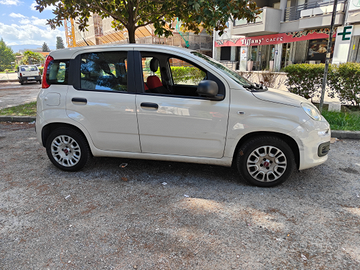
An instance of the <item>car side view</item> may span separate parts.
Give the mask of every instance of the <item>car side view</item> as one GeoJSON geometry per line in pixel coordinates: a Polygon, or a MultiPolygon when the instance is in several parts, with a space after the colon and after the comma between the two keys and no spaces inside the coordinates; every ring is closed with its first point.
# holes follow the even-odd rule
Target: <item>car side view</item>
{"type": "Polygon", "coordinates": [[[45,147],[48,157],[55,166],[66,171],[76,171],[83,168],[91,156],[100,157],[115,157],[160,160],[230,166],[235,165],[241,178],[254,185],[268,187],[280,184],[289,178],[294,169],[303,170],[326,162],[330,144],[330,127],[315,106],[308,101],[291,93],[253,84],[209,57],[195,51],[167,46],[129,44],[125,45],[83,47],[52,51],[46,60],[41,90],[38,96],[36,128],[38,141],[45,147]]]}

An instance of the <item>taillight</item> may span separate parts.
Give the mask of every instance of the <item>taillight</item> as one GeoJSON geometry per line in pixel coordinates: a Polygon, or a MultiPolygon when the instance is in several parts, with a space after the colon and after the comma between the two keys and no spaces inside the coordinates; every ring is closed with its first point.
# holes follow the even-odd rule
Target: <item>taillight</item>
{"type": "Polygon", "coordinates": [[[22,73],[20,73],[20,77],[22,77],[22,73]]]}
{"type": "Polygon", "coordinates": [[[48,66],[50,62],[54,60],[52,56],[51,58],[50,54],[49,56],[47,56],[44,67],[43,71],[42,88],[48,88],[51,86],[47,83],[46,79],[46,75],[48,66]]]}

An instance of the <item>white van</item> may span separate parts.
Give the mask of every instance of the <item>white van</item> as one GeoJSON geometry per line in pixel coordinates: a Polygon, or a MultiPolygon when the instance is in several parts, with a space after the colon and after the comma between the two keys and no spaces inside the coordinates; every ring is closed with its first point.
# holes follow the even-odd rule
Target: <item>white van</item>
{"type": "Polygon", "coordinates": [[[268,187],[277,185],[285,181],[294,169],[303,170],[326,162],[330,144],[330,127],[315,106],[303,98],[285,91],[275,90],[253,84],[214,60],[195,51],[167,46],[127,44],[129,45],[83,47],[52,51],[46,60],[43,77],[42,89],[38,95],[36,128],[38,141],[45,147],[49,158],[54,165],[63,170],[74,171],[82,169],[90,157],[115,157],[187,162],[237,167],[240,177],[255,185],[268,187]]]}
{"type": "Polygon", "coordinates": [[[18,79],[21,84],[27,83],[30,81],[35,81],[40,83],[41,85],[41,74],[37,66],[35,65],[20,65],[18,68],[18,79]]]}

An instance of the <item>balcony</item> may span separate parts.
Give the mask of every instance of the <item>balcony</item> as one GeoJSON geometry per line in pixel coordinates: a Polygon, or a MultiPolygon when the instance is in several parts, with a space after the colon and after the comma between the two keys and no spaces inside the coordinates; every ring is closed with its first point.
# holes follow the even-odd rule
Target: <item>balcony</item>
{"type": "MultiPolygon", "coordinates": [[[[300,5],[288,7],[285,11],[285,15],[284,19],[286,23],[287,22],[299,20],[299,29],[315,28],[320,27],[329,26],[331,22],[331,17],[333,9],[333,1],[328,2],[312,2],[300,5]]],[[[344,16],[345,0],[339,0],[337,5],[336,12],[335,24],[341,24],[344,16]]]]}
{"type": "Polygon", "coordinates": [[[281,10],[268,7],[265,7],[261,10],[263,11],[259,16],[254,23],[249,23],[245,20],[236,20],[234,24],[232,34],[235,35],[240,35],[251,36],[264,35],[278,33],[280,30],[280,24],[281,10]]]}

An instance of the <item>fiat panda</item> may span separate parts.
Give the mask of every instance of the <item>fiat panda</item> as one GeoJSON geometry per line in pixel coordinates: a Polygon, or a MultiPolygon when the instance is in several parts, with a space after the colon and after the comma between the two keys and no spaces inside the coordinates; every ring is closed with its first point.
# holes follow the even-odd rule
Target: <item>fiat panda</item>
{"type": "Polygon", "coordinates": [[[294,169],[303,170],[326,162],[330,144],[330,127],[315,106],[305,99],[285,91],[270,89],[250,82],[213,59],[198,52],[170,46],[128,44],[124,45],[80,47],[53,51],[46,59],[41,90],[37,99],[37,111],[36,128],[38,141],[44,146],[51,162],[57,167],[66,171],[76,171],[82,169],[91,157],[116,157],[198,163],[237,167],[240,178],[254,185],[265,187],[275,186],[287,180],[294,169]]]}

